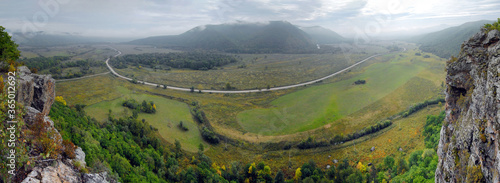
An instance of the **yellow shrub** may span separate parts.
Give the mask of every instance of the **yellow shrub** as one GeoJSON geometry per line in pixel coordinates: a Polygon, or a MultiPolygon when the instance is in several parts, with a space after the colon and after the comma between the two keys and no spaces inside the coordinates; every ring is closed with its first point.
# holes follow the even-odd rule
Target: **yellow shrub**
{"type": "Polygon", "coordinates": [[[61,96],[56,96],[55,99],[55,101],[61,102],[62,104],[67,105],[67,104],[63,97],[61,96]]]}

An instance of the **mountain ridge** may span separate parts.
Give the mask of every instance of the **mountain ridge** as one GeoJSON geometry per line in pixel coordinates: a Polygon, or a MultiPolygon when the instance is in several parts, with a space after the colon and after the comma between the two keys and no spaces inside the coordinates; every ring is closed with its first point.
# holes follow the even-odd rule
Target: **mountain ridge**
{"type": "Polygon", "coordinates": [[[487,20],[479,20],[481,21],[467,22],[457,26],[447,28],[442,30],[420,35],[412,37],[409,41],[411,41],[420,44],[420,49],[423,51],[433,53],[440,57],[444,58],[448,58],[455,55],[459,53],[461,44],[480,30],[480,27],[487,23],[494,22],[487,20]]]}
{"type": "MultiPolygon", "coordinates": [[[[127,43],[136,44],[143,44],[169,48],[186,49],[203,49],[214,50],[237,53],[298,53],[311,52],[316,49],[316,42],[313,37],[301,28],[286,21],[270,21],[267,23],[245,23],[225,24],[197,26],[179,35],[157,36],[134,40],[127,43]]],[[[333,31],[329,32],[335,36],[333,31]]]]}

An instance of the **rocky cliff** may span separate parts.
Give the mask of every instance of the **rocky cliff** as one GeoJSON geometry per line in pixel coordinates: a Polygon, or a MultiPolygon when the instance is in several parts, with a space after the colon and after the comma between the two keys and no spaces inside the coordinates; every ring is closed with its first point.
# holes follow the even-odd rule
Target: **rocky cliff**
{"type": "Polygon", "coordinates": [[[489,31],[483,28],[480,32],[476,34],[463,44],[459,56],[448,61],[446,82],[448,86],[446,100],[446,117],[441,130],[441,136],[437,152],[439,157],[439,161],[435,176],[437,182],[500,182],[500,144],[499,140],[500,120],[500,98],[498,94],[500,90],[500,32],[496,30],[489,31]]]}
{"type": "MultiPolygon", "coordinates": [[[[55,80],[47,75],[39,75],[31,73],[27,67],[18,67],[17,72],[19,75],[17,93],[17,101],[25,106],[25,114],[23,118],[28,127],[34,124],[38,116],[42,114],[44,123],[48,124],[46,131],[53,131],[55,135],[52,138],[56,139],[57,146],[62,146],[62,138],[60,134],[54,126],[54,122],[48,116],[51,107],[55,99],[55,80]]],[[[79,146],[74,153],[76,158],[72,159],[64,158],[60,155],[53,159],[38,160],[35,166],[22,182],[25,183],[46,183],[60,183],[64,182],[77,183],[82,182],[95,183],[108,182],[108,177],[105,172],[93,174],[80,173],[75,167],[74,162],[79,162],[79,164],[85,166],[85,154],[79,146]]]]}

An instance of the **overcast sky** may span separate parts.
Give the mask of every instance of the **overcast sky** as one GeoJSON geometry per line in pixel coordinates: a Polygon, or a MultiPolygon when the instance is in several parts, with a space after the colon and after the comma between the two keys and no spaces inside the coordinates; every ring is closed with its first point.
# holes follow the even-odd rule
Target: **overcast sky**
{"type": "Polygon", "coordinates": [[[25,31],[66,32],[88,36],[139,37],[179,34],[199,25],[229,23],[238,21],[255,22],[263,22],[271,20],[285,20],[300,26],[310,26],[319,25],[335,31],[344,36],[352,36],[357,33],[362,32],[371,36],[397,35],[401,33],[410,34],[440,29],[447,26],[458,25],[469,21],[486,20],[496,20],[500,15],[500,1],[496,0],[469,1],[461,0],[421,0],[415,1],[389,0],[251,0],[83,0],[3,0],[0,9],[0,25],[11,31],[25,31]]]}

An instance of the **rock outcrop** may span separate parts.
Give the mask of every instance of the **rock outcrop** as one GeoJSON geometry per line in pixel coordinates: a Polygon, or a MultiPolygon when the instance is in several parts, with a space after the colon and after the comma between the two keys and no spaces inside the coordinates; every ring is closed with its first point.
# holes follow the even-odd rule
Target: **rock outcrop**
{"type": "Polygon", "coordinates": [[[17,99],[18,102],[23,104],[26,107],[30,106],[38,110],[45,116],[50,112],[50,108],[54,101],[55,97],[55,80],[49,75],[40,75],[31,73],[29,69],[25,65],[18,68],[17,72],[20,77],[18,80],[17,99]]]}
{"type": "Polygon", "coordinates": [[[496,30],[489,31],[483,28],[480,32],[476,34],[462,45],[462,50],[457,58],[452,58],[447,65],[447,75],[446,82],[448,86],[446,100],[446,117],[441,130],[441,136],[438,148],[439,161],[435,176],[437,182],[500,182],[500,176],[500,115],[499,111],[500,107],[500,32],[496,30]]]}
{"type": "MultiPolygon", "coordinates": [[[[43,121],[48,124],[45,130],[54,132],[51,138],[58,139],[56,142],[58,147],[62,146],[62,138],[58,130],[54,127],[54,123],[48,116],[52,105],[55,99],[55,81],[50,76],[42,75],[32,74],[27,67],[23,66],[18,68],[18,73],[20,77],[18,81],[17,101],[25,106],[25,114],[23,117],[25,123],[28,127],[34,124],[38,116],[42,115],[43,121]]],[[[36,164],[33,169],[22,182],[25,183],[78,183],[82,182],[97,183],[107,183],[109,179],[106,172],[92,174],[80,173],[74,166],[74,162],[80,162],[80,166],[86,167],[85,158],[85,154],[81,148],[77,147],[75,150],[75,159],[66,159],[59,156],[55,160],[42,161],[36,164]]]]}

